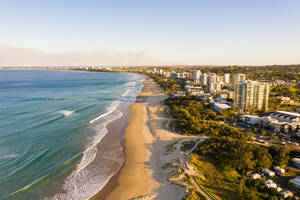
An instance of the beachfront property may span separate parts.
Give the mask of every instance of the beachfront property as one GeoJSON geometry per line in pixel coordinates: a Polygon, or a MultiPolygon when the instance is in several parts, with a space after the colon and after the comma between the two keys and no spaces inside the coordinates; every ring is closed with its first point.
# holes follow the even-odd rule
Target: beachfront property
{"type": "Polygon", "coordinates": [[[234,90],[235,91],[234,98],[234,107],[240,108],[243,111],[248,110],[254,108],[254,109],[263,110],[267,110],[268,108],[269,87],[270,86],[266,83],[262,83],[257,81],[244,80],[237,83],[235,83],[234,90]]]}

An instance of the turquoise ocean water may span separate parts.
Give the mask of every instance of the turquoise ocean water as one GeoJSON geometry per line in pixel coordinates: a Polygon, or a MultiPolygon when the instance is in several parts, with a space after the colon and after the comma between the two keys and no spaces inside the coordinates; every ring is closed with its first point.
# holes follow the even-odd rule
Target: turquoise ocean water
{"type": "Polygon", "coordinates": [[[143,77],[139,75],[115,73],[94,73],[74,71],[11,71],[1,70],[0,75],[0,199],[86,199],[102,188],[110,175],[106,174],[103,178],[93,179],[94,175],[85,169],[93,162],[97,152],[96,146],[107,133],[106,125],[110,122],[119,118],[123,114],[117,109],[120,104],[134,101],[142,86],[143,77]]]}

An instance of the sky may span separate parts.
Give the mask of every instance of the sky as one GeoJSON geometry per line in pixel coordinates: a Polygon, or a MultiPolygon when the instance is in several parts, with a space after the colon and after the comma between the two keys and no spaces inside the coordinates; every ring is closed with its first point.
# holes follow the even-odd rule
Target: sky
{"type": "Polygon", "coordinates": [[[35,65],[180,65],[259,65],[282,64],[300,64],[300,0],[294,0],[168,0],[70,0],[0,0],[0,65],[14,66],[35,65]]]}

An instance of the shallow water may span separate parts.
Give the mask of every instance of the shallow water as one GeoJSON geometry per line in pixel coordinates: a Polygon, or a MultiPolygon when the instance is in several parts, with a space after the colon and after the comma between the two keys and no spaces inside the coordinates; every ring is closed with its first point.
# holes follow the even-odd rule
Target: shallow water
{"type": "MultiPolygon", "coordinates": [[[[71,71],[0,71],[0,199],[42,199],[46,198],[73,199],[84,199],[90,196],[100,189],[111,175],[103,172],[95,180],[95,173],[87,168],[93,161],[98,152],[96,146],[107,133],[106,125],[122,116],[122,112],[118,111],[118,106],[123,103],[133,102],[142,86],[143,77],[133,74],[109,73],[95,73],[71,71]],[[65,189],[63,194],[61,188],[65,189]]],[[[111,158],[123,163],[118,157],[121,152],[108,152],[111,158]]]]}

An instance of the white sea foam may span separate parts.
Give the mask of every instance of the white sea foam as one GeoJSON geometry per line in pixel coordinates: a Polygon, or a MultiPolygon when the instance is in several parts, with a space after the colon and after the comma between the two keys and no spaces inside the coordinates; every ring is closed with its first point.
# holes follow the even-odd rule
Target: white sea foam
{"type": "Polygon", "coordinates": [[[7,155],[0,155],[0,159],[11,159],[16,158],[20,156],[19,154],[9,154],[7,155]]]}
{"type": "Polygon", "coordinates": [[[130,82],[129,82],[124,85],[125,86],[134,87],[136,84],[136,82],[134,81],[130,82]]]}
{"type": "Polygon", "coordinates": [[[126,93],[124,93],[120,96],[123,97],[127,96],[131,89],[127,89],[125,92],[126,93]]]}
{"type": "Polygon", "coordinates": [[[108,112],[105,113],[89,121],[89,123],[93,123],[98,120],[110,114],[115,111],[118,106],[119,106],[120,102],[121,101],[114,101],[107,109],[108,112]]]}
{"type": "Polygon", "coordinates": [[[60,110],[62,111],[58,111],[65,116],[68,116],[74,113],[76,111],[66,110],[60,110]]]}
{"type": "MultiPolygon", "coordinates": [[[[83,156],[80,162],[76,168],[67,178],[63,186],[65,193],[59,193],[55,195],[53,199],[68,199],[73,200],[88,199],[94,195],[100,190],[101,190],[108,181],[119,169],[112,173],[104,173],[100,174],[98,170],[96,171],[92,169],[87,169],[88,166],[93,162],[96,157],[98,149],[97,148],[98,144],[108,132],[106,125],[115,120],[121,117],[123,113],[116,109],[120,102],[118,103],[114,102],[109,108],[109,112],[104,115],[106,116],[100,115],[106,120],[98,126],[96,122],[95,129],[99,131],[91,138],[89,146],[83,153],[83,156]]],[[[119,156],[114,157],[112,156],[108,156],[108,159],[112,160],[119,163],[120,168],[123,161],[119,156]]],[[[95,118],[94,122],[100,119],[99,117],[95,118]]]]}

